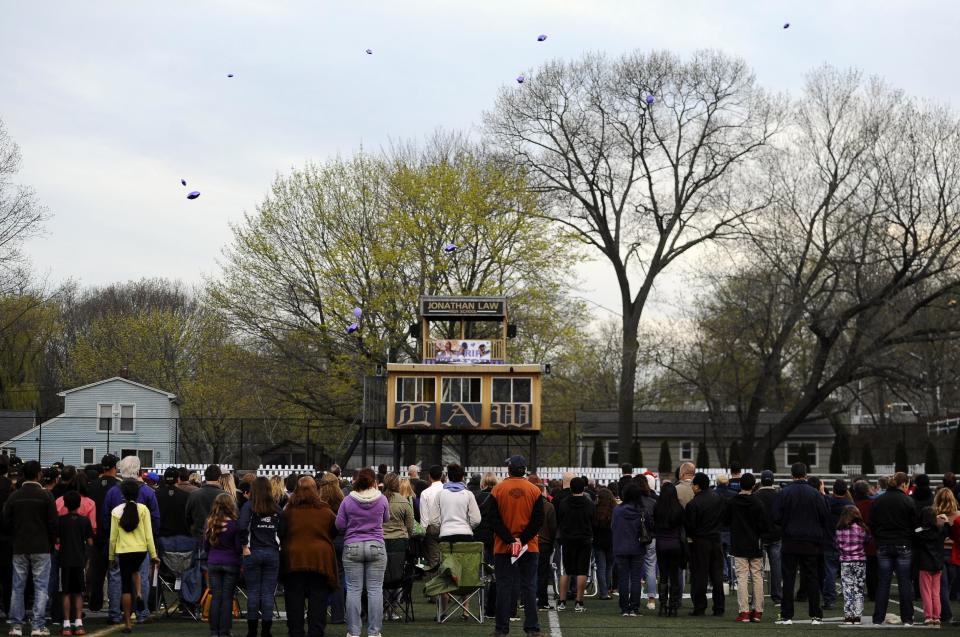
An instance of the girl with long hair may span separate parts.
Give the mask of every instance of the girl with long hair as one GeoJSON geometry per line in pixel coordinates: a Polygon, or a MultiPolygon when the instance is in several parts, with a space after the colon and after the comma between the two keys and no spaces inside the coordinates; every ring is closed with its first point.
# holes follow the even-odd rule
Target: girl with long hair
{"type": "Polygon", "coordinates": [[[121,601],[125,626],[122,633],[128,634],[132,632],[132,612],[135,598],[137,611],[141,612],[146,608],[141,595],[140,567],[148,552],[154,565],[159,563],[158,557],[154,541],[150,512],[147,506],[137,503],[141,483],[130,478],[121,482],[120,491],[125,502],[113,509],[110,517],[111,525],[108,556],[110,563],[119,565],[121,584],[121,601]]]}
{"type": "Polygon", "coordinates": [[[281,509],[286,505],[288,499],[285,490],[283,476],[275,475],[269,478],[269,481],[271,490],[271,494],[274,500],[281,509]]]}
{"type": "Polygon", "coordinates": [[[285,603],[287,614],[287,626],[290,637],[304,637],[304,616],[306,611],[307,627],[306,635],[312,637],[325,634],[327,599],[331,591],[338,588],[337,565],[333,539],[336,533],[334,515],[330,505],[319,496],[316,482],[312,476],[304,476],[299,479],[284,512],[285,532],[281,540],[281,558],[284,578],[285,603]]]}
{"type": "Polygon", "coordinates": [[[256,477],[250,484],[250,498],[242,507],[238,522],[240,543],[242,547],[244,573],[247,586],[247,613],[248,637],[257,637],[258,623],[262,621],[262,637],[271,637],[274,606],[274,596],[278,580],[280,564],[280,539],[284,534],[284,515],[273,496],[270,481],[265,477],[256,477]]]}
{"type": "Polygon", "coordinates": [[[209,612],[209,622],[211,635],[229,636],[232,626],[232,603],[239,575],[242,549],[238,532],[236,502],[235,494],[227,492],[219,495],[215,498],[203,532],[203,547],[208,557],[208,581],[211,594],[211,602],[209,612]]]}
{"type": "Polygon", "coordinates": [[[319,495],[331,508],[334,513],[338,512],[340,506],[345,497],[341,488],[339,479],[335,474],[327,472],[323,475],[318,483],[319,495]]]}
{"type": "Polygon", "coordinates": [[[866,544],[871,538],[858,507],[852,505],[845,508],[839,516],[835,538],[841,569],[841,583],[844,605],[844,624],[860,624],[864,602],[864,592],[866,584],[866,544]]]}
{"type": "Polygon", "coordinates": [[[347,586],[346,607],[347,635],[360,636],[361,626],[361,592],[366,588],[368,601],[367,613],[368,635],[376,637],[381,633],[383,612],[382,585],[387,559],[383,535],[383,524],[390,520],[390,509],[387,500],[377,489],[376,477],[372,469],[364,468],[357,473],[350,493],[341,503],[336,520],[336,526],[344,535],[344,549],[343,560],[347,586]]]}
{"type": "Polygon", "coordinates": [[[666,481],[661,487],[661,491],[653,510],[653,534],[656,545],[656,556],[660,574],[658,590],[660,606],[659,614],[676,618],[682,594],[681,574],[685,563],[685,548],[686,539],[683,527],[684,514],[675,485],[666,481]]]}
{"type": "Polygon", "coordinates": [[[596,571],[598,590],[598,599],[605,600],[611,599],[610,589],[613,585],[612,577],[614,564],[613,557],[613,540],[611,527],[614,508],[618,505],[612,491],[601,487],[597,492],[597,498],[596,515],[593,526],[593,551],[596,564],[596,571]]]}

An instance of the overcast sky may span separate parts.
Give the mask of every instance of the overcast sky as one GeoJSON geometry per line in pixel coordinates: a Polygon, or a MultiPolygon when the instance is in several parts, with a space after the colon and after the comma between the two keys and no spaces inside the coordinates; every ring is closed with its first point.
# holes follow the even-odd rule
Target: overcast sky
{"type": "MultiPolygon", "coordinates": [[[[195,283],[216,272],[219,253],[229,239],[229,225],[255,209],[277,172],[364,148],[379,149],[391,139],[420,138],[439,127],[474,130],[500,87],[548,58],[574,58],[589,50],[615,55],[633,49],[669,49],[682,54],[707,46],[745,57],[768,88],[797,92],[806,72],[826,62],[879,75],[915,96],[955,105],[960,99],[957,64],[960,59],[960,4],[952,0],[523,0],[352,0],[293,2],[278,0],[186,0],[158,2],[0,0],[0,117],[24,154],[20,181],[33,187],[52,215],[46,235],[27,246],[36,269],[56,282],[72,277],[87,285],[159,275],[195,283]],[[188,202],[180,179],[203,195],[188,202]]],[[[604,262],[581,268],[582,294],[593,302],[616,309],[619,294],[604,262]]],[[[662,305],[673,291],[662,289],[658,297],[662,305]]]]}

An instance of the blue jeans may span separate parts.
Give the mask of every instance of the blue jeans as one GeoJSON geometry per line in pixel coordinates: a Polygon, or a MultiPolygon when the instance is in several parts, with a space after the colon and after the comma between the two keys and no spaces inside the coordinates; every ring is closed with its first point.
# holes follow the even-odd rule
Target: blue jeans
{"type": "Polygon", "coordinates": [[[770,579],[770,597],[774,603],[779,603],[782,598],[781,541],[778,541],[767,544],[763,543],[763,550],[769,565],[770,579]]]}
{"type": "Polygon", "coordinates": [[[839,568],[839,558],[835,549],[831,548],[826,548],[823,555],[824,569],[824,574],[822,584],[822,601],[824,606],[833,606],[836,601],[836,584],[839,568]]]}
{"type": "Polygon", "coordinates": [[[497,604],[495,626],[495,632],[501,635],[509,634],[511,616],[516,599],[524,606],[524,623],[523,628],[526,633],[540,632],[536,600],[537,584],[537,576],[539,557],[537,553],[526,552],[512,565],[510,554],[495,554],[494,559],[495,575],[497,579],[497,604]]]}
{"type": "MultiPolygon", "coordinates": [[[[121,607],[121,583],[119,565],[109,569],[108,580],[109,608],[108,617],[111,622],[118,623],[124,622],[121,607]]],[[[141,584],[141,596],[145,601],[149,600],[150,584],[151,584],[150,573],[151,560],[148,552],[141,566],[139,572],[141,584]]],[[[143,621],[150,617],[149,607],[139,615],[139,619],[143,621]]],[[[135,608],[132,613],[136,615],[135,608]]]]}
{"type": "Polygon", "coordinates": [[[610,596],[609,588],[612,583],[614,562],[611,550],[600,549],[595,547],[593,551],[595,562],[598,592],[599,598],[606,598],[610,596]]]}
{"type": "Polygon", "coordinates": [[[878,580],[873,618],[874,625],[882,623],[886,615],[888,606],[893,572],[896,571],[899,590],[900,616],[902,623],[913,623],[913,596],[911,569],[912,555],[912,548],[907,545],[879,545],[877,549],[878,569],[878,580]]]}
{"type": "Polygon", "coordinates": [[[14,554],[13,559],[12,598],[11,596],[10,619],[10,625],[22,625],[25,618],[24,591],[26,587],[28,575],[32,575],[34,586],[34,597],[32,625],[36,630],[45,627],[45,616],[48,596],[47,591],[49,580],[51,564],[51,558],[49,552],[40,554],[14,554]]]}
{"type": "Polygon", "coordinates": [[[346,611],[347,633],[353,635],[361,635],[361,593],[366,589],[368,603],[367,605],[368,635],[379,635],[382,627],[383,605],[383,578],[387,562],[386,550],[382,541],[363,541],[344,545],[343,557],[344,570],[347,584],[346,599],[346,611]]]}
{"type": "Polygon", "coordinates": [[[619,597],[619,606],[622,613],[639,610],[642,600],[641,587],[643,579],[643,568],[645,556],[637,553],[637,555],[620,555],[616,557],[617,566],[619,597]]]}
{"type": "Polygon", "coordinates": [[[247,590],[247,620],[254,620],[273,621],[274,597],[276,589],[279,571],[279,549],[267,548],[257,548],[252,550],[250,555],[245,557],[243,561],[247,590]]]}
{"type": "Polygon", "coordinates": [[[240,570],[233,566],[211,565],[208,568],[208,580],[211,593],[211,602],[209,610],[209,624],[211,635],[225,635],[231,632],[232,624],[232,605],[240,570]]]}
{"type": "Polygon", "coordinates": [[[657,597],[658,592],[657,577],[657,565],[656,542],[654,539],[646,548],[646,552],[643,558],[643,579],[645,583],[646,594],[649,599],[653,599],[657,597]]]}

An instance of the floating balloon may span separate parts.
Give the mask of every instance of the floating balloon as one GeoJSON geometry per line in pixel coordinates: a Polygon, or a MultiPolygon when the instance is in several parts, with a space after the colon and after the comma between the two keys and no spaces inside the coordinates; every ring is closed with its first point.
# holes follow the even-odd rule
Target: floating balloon
{"type": "Polygon", "coordinates": [[[182,186],[186,186],[187,184],[187,183],[185,179],[180,179],[182,186]]]}
{"type": "Polygon", "coordinates": [[[362,316],[362,312],[361,308],[357,307],[353,309],[353,315],[358,319],[362,316]]]}
{"type": "Polygon", "coordinates": [[[654,104],[655,99],[653,95],[648,95],[646,98],[646,103],[648,106],[654,104]]]}
{"type": "Polygon", "coordinates": [[[233,78],[234,76],[234,74],[230,73],[231,74],[227,74],[228,79],[229,78],[233,78]]]}
{"type": "Polygon", "coordinates": [[[525,80],[525,76],[521,74],[516,78],[517,83],[522,84],[525,80]]]}
{"type": "Polygon", "coordinates": [[[373,50],[369,48],[368,48],[365,50],[366,54],[371,55],[373,54],[373,50]]]}
{"type": "Polygon", "coordinates": [[[358,331],[359,327],[358,323],[354,322],[349,325],[346,331],[347,334],[352,334],[357,331],[358,331]]]}
{"type": "Polygon", "coordinates": [[[547,39],[547,35],[546,34],[542,34],[538,36],[537,39],[538,42],[542,42],[546,40],[547,39]]]}
{"type": "Polygon", "coordinates": [[[451,243],[447,243],[444,247],[444,251],[447,253],[452,253],[456,251],[457,250],[457,246],[455,244],[451,243]]]}
{"type": "Polygon", "coordinates": [[[790,27],[790,23],[788,22],[783,25],[783,29],[788,29],[790,27]]]}
{"type": "Polygon", "coordinates": [[[187,196],[187,198],[191,200],[195,199],[199,197],[201,193],[198,191],[191,191],[187,196]]]}

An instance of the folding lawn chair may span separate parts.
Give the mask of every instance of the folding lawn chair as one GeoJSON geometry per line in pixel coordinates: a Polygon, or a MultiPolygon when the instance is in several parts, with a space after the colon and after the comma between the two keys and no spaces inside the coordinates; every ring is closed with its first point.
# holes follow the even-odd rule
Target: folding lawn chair
{"type": "Polygon", "coordinates": [[[189,577],[188,571],[195,567],[194,561],[195,551],[192,547],[185,550],[165,550],[160,553],[160,562],[157,575],[157,585],[154,589],[156,596],[156,603],[157,609],[163,609],[164,617],[170,617],[179,606],[180,610],[195,620],[200,621],[199,615],[193,606],[199,599],[186,599],[190,595],[190,587],[183,587],[185,573],[189,577]],[[185,599],[189,603],[183,603],[185,599]]]}
{"type": "Polygon", "coordinates": [[[485,593],[487,579],[483,562],[483,542],[440,543],[442,559],[438,575],[424,585],[427,595],[437,595],[437,622],[442,623],[456,614],[456,607],[462,610],[464,618],[470,618],[483,624],[485,593]],[[449,602],[455,605],[454,610],[443,613],[441,594],[447,593],[449,602]],[[470,610],[470,601],[477,598],[478,608],[476,613],[470,610]]]}
{"type": "Polygon", "coordinates": [[[384,618],[391,620],[397,617],[405,623],[414,621],[414,614],[412,594],[414,575],[414,568],[406,550],[388,552],[387,566],[384,576],[383,590],[384,612],[384,618]]]}

